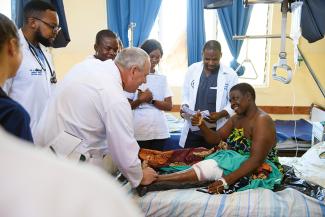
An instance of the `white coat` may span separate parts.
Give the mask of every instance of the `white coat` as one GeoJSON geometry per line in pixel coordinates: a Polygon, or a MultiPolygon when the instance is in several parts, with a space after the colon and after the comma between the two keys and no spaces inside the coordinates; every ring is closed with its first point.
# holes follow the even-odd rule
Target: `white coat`
{"type": "Polygon", "coordinates": [[[87,58],[87,59],[73,67],[60,84],[44,111],[39,123],[35,134],[34,141],[37,146],[48,147],[52,141],[64,131],[77,137],[83,140],[82,145],[78,147],[76,151],[81,154],[87,155],[87,153],[95,158],[102,159],[103,155],[109,154],[116,165],[121,172],[130,182],[133,187],[138,186],[142,179],[142,175],[141,163],[138,157],[139,147],[134,137],[133,122],[131,107],[123,91],[120,73],[114,62],[110,60],[103,61],[93,58],[87,58]]]}
{"type": "MultiPolygon", "coordinates": [[[[238,77],[236,73],[230,68],[220,63],[220,68],[218,74],[217,84],[216,105],[216,112],[226,110],[230,116],[234,113],[229,102],[229,92],[232,86],[238,83],[238,77]]],[[[182,104],[187,104],[191,110],[195,109],[196,100],[200,78],[204,66],[203,62],[198,62],[193,64],[189,68],[184,81],[183,89],[183,93],[182,104]]],[[[184,125],[180,139],[179,146],[184,147],[189,129],[191,122],[186,121],[184,125]]],[[[227,119],[223,118],[216,121],[216,128],[218,129],[223,126],[227,119]]]]}
{"type": "MultiPolygon", "coordinates": [[[[51,75],[49,67],[45,62],[46,71],[43,71],[40,65],[35,58],[31,52],[28,44],[23,34],[22,30],[19,30],[19,35],[23,57],[23,59],[15,77],[7,80],[4,85],[4,90],[11,98],[19,103],[26,109],[29,114],[31,119],[30,124],[32,134],[34,137],[35,130],[42,113],[53,91],[55,84],[51,84],[50,79],[51,79],[51,75]]],[[[41,45],[40,46],[52,70],[54,73],[50,52],[49,54],[48,49],[41,45]]]]}

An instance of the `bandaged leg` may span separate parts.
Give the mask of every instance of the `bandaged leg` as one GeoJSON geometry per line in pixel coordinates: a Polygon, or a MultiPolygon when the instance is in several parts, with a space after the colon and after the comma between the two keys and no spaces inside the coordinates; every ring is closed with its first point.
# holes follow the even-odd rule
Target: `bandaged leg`
{"type": "Polygon", "coordinates": [[[196,174],[199,181],[213,181],[218,179],[222,177],[223,171],[222,169],[218,167],[218,163],[215,160],[211,159],[207,159],[209,160],[204,160],[197,163],[192,166],[196,174]]]}

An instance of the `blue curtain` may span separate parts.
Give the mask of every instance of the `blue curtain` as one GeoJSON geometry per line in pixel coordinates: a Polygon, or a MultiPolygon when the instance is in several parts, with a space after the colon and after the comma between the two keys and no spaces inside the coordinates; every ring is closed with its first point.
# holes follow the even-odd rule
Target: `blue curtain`
{"type": "MultiPolygon", "coordinates": [[[[247,30],[252,10],[252,6],[248,6],[247,8],[244,8],[242,1],[236,0],[238,1],[234,1],[232,5],[224,8],[217,9],[218,14],[221,25],[229,48],[233,57],[230,65],[235,71],[239,65],[237,61],[242,45],[243,41],[241,40],[233,40],[231,36],[238,35],[245,35],[247,30]]],[[[237,73],[239,76],[244,74],[244,68],[241,68],[237,73]]]]}
{"type": "Polygon", "coordinates": [[[158,14],[161,3],[161,0],[107,0],[108,26],[112,31],[116,32],[121,39],[125,47],[129,46],[128,37],[128,27],[131,22],[137,23],[134,29],[133,42],[135,47],[140,45],[148,38],[153,25],[158,14]]]}
{"type": "Polygon", "coordinates": [[[130,14],[129,9],[130,7],[129,0],[107,0],[106,2],[108,18],[108,28],[117,34],[120,38],[123,43],[124,47],[128,47],[128,26],[130,22],[129,19],[130,14]]]}
{"type": "MultiPolygon", "coordinates": [[[[54,42],[53,47],[57,48],[64,47],[70,42],[70,38],[66,19],[65,14],[63,2],[62,0],[45,0],[45,1],[53,4],[57,11],[61,28],[62,28],[54,42]]],[[[32,0],[12,0],[11,2],[12,20],[14,20],[18,28],[21,28],[23,25],[23,9],[26,3],[32,0]]]]}
{"type": "Polygon", "coordinates": [[[202,51],[205,41],[205,37],[204,14],[204,10],[203,1],[201,0],[188,0],[187,3],[187,41],[188,65],[191,65],[193,63],[198,62],[202,60],[202,51]]]}
{"type": "Polygon", "coordinates": [[[21,28],[23,24],[23,8],[26,3],[30,1],[31,0],[12,0],[11,3],[11,9],[12,19],[15,23],[18,28],[21,28]]]}

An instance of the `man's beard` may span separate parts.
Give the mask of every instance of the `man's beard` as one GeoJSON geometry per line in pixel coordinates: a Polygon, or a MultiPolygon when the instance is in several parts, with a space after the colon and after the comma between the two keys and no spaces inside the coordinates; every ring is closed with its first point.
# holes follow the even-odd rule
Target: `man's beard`
{"type": "Polygon", "coordinates": [[[35,37],[37,41],[46,47],[51,47],[53,44],[50,39],[48,39],[43,36],[42,35],[39,29],[35,32],[35,37]]]}

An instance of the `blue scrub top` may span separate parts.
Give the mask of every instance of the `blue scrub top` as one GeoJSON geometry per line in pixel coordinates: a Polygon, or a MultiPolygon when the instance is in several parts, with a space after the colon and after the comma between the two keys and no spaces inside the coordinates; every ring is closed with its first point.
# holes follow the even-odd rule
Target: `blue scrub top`
{"type": "Polygon", "coordinates": [[[1,87],[0,88],[0,124],[5,130],[14,135],[20,138],[28,141],[33,143],[33,140],[30,127],[30,119],[29,115],[25,109],[18,103],[7,96],[7,94],[3,91],[1,87]]]}

